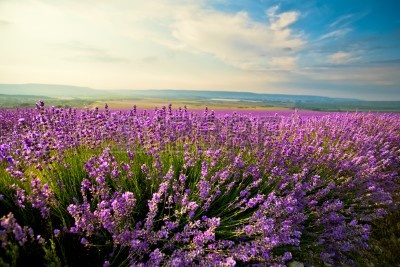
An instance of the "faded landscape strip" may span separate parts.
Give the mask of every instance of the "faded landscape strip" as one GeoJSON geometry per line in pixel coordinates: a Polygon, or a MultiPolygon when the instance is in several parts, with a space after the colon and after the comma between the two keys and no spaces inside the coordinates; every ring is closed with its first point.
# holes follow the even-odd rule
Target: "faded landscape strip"
{"type": "Polygon", "coordinates": [[[83,87],[52,85],[30,84],[0,84],[0,108],[32,107],[32,103],[40,99],[45,100],[48,105],[58,107],[92,108],[97,107],[103,107],[107,103],[111,109],[131,109],[135,104],[138,108],[149,109],[165,106],[172,104],[174,108],[186,106],[192,110],[203,110],[207,107],[216,110],[235,110],[239,111],[256,110],[301,110],[324,111],[367,111],[400,112],[400,101],[370,101],[347,98],[334,98],[318,96],[306,95],[262,94],[243,92],[201,91],[177,90],[117,90],[113,91],[99,90],[83,87]]]}

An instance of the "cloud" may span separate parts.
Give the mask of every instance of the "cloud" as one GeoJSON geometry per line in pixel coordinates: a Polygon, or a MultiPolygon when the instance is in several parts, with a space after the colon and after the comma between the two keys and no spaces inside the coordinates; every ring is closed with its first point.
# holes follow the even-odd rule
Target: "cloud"
{"type": "Polygon", "coordinates": [[[277,69],[288,70],[295,70],[297,58],[293,57],[273,57],[271,60],[271,64],[275,66],[276,66],[277,69]]]}
{"type": "Polygon", "coordinates": [[[390,87],[400,83],[400,79],[398,75],[399,71],[399,68],[395,68],[388,66],[374,66],[372,65],[368,66],[362,65],[364,66],[339,67],[339,68],[332,67],[314,68],[310,68],[300,72],[308,79],[319,81],[323,81],[338,85],[369,86],[390,87]]]}
{"type": "Polygon", "coordinates": [[[342,64],[352,62],[356,60],[352,53],[348,52],[339,51],[328,56],[328,61],[331,63],[338,64],[342,64]]]}
{"type": "Polygon", "coordinates": [[[156,56],[148,56],[144,57],[140,59],[143,63],[150,64],[157,63],[155,62],[159,61],[159,58],[156,56]]]}
{"type": "Polygon", "coordinates": [[[321,36],[320,39],[321,40],[329,38],[333,38],[338,39],[344,37],[350,32],[353,30],[352,24],[357,21],[366,16],[370,12],[366,11],[362,11],[362,12],[347,14],[342,15],[338,17],[332,22],[327,26],[332,29],[327,33],[321,36]]]}
{"type": "Polygon", "coordinates": [[[333,21],[333,22],[329,24],[329,27],[335,27],[339,25],[343,25],[343,24],[347,25],[351,20],[354,16],[354,14],[347,14],[340,16],[333,21]]]}
{"type": "MultiPolygon", "coordinates": [[[[53,1],[43,0],[46,4],[73,16],[96,27],[112,33],[122,38],[126,38],[135,43],[135,48],[140,45],[152,43],[163,47],[167,50],[201,55],[206,56],[211,56],[229,66],[248,71],[285,70],[292,70],[296,64],[296,53],[302,48],[306,41],[302,34],[295,32],[289,27],[299,19],[300,13],[295,11],[279,12],[278,6],[265,10],[265,21],[257,21],[252,18],[244,11],[233,13],[226,12],[210,7],[206,1],[181,1],[173,0],[140,2],[121,0],[118,5],[112,5],[105,0],[95,5],[90,1],[86,2],[65,1],[54,3],[53,1]],[[86,15],[89,9],[91,16],[86,15]]],[[[155,52],[149,55],[147,51],[142,57],[155,56],[155,52]]]]}
{"type": "Polygon", "coordinates": [[[361,19],[366,16],[371,12],[367,10],[365,10],[360,12],[355,13],[345,14],[338,17],[331,23],[330,22],[329,27],[335,28],[338,27],[342,28],[347,27],[349,27],[349,25],[361,19]]]}
{"type": "Polygon", "coordinates": [[[328,32],[322,35],[318,38],[318,42],[326,39],[339,39],[344,37],[354,29],[351,26],[351,24],[362,18],[368,14],[368,12],[358,12],[360,13],[345,14],[338,17],[332,22],[331,23],[327,25],[329,30],[328,32]]]}
{"type": "Polygon", "coordinates": [[[395,58],[397,59],[380,60],[374,61],[369,62],[369,63],[378,64],[400,64],[400,58],[395,58]]]}
{"type": "Polygon", "coordinates": [[[71,41],[64,44],[59,44],[60,47],[68,50],[68,54],[67,59],[73,61],[79,61],[98,62],[109,63],[128,62],[129,60],[127,58],[116,56],[108,50],[78,41],[71,41]]]}
{"type": "Polygon", "coordinates": [[[271,24],[270,28],[274,30],[279,30],[284,28],[297,21],[298,17],[299,17],[299,13],[294,11],[281,13],[282,14],[275,14],[278,10],[278,5],[267,10],[266,14],[267,14],[271,24]]]}
{"type": "Polygon", "coordinates": [[[195,10],[188,9],[182,10],[171,25],[172,32],[176,46],[184,49],[187,51],[208,53],[225,63],[240,69],[257,71],[264,70],[292,70],[296,61],[295,53],[300,50],[305,43],[303,36],[293,33],[289,26],[297,20],[299,15],[297,12],[289,12],[277,13],[278,7],[270,8],[266,13],[269,21],[259,22],[252,20],[246,12],[241,12],[230,14],[214,10],[198,8],[195,10]]]}
{"type": "Polygon", "coordinates": [[[10,21],[6,20],[0,19],[0,27],[4,27],[8,26],[12,24],[10,21]]]}
{"type": "Polygon", "coordinates": [[[350,32],[353,30],[350,28],[341,28],[343,29],[334,30],[327,33],[323,35],[318,39],[320,40],[324,40],[329,38],[333,38],[336,39],[341,38],[345,36],[350,32]]]}

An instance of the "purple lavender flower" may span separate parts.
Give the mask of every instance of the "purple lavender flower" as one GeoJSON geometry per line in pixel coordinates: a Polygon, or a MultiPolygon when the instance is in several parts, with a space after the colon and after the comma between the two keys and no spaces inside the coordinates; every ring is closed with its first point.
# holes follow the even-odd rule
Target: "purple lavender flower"
{"type": "Polygon", "coordinates": [[[53,232],[55,237],[58,237],[60,234],[60,230],[58,229],[54,229],[53,232]]]}
{"type": "Polygon", "coordinates": [[[20,226],[15,218],[13,213],[10,212],[7,216],[3,216],[0,220],[0,225],[4,230],[0,232],[0,240],[3,240],[2,247],[3,246],[7,244],[8,243],[4,242],[6,239],[6,235],[9,234],[13,236],[20,246],[22,246],[28,241],[28,237],[32,236],[34,234],[33,233],[32,229],[25,227],[24,228],[20,226]]]}
{"type": "Polygon", "coordinates": [[[83,239],[82,237],[80,243],[86,246],[86,245],[90,244],[89,243],[87,239],[83,237],[83,239]]]}
{"type": "MultiPolygon", "coordinates": [[[[45,223],[54,218],[50,212],[57,210],[64,201],[57,190],[63,187],[62,193],[73,199],[67,209],[73,220],[66,233],[77,236],[83,245],[107,246],[127,252],[127,262],[137,266],[154,266],[159,265],[186,266],[195,263],[201,266],[228,266],[252,264],[283,266],[301,251],[301,257],[319,258],[320,264],[351,265],[348,256],[368,246],[371,230],[370,224],[386,215],[389,209],[398,205],[395,195],[398,191],[399,133],[399,116],[386,114],[344,113],[321,116],[304,116],[302,111],[280,117],[263,111],[259,114],[219,114],[219,111],[190,112],[185,108],[174,111],[171,106],[149,111],[122,111],[91,109],[85,110],[46,108],[43,102],[39,100],[36,110],[0,110],[0,163],[4,164],[15,205],[23,208],[28,205],[39,210],[45,223]],[[88,160],[83,167],[87,174],[79,177],[81,190],[73,193],[67,192],[72,187],[68,180],[58,175],[59,168],[65,168],[66,173],[73,173],[76,166],[68,161],[71,152],[77,151],[76,157],[102,149],[105,144],[110,146],[88,160]],[[127,162],[122,162],[113,154],[115,150],[127,152],[127,162]],[[316,240],[311,247],[300,247],[307,243],[302,240],[316,240]]],[[[5,248],[11,240],[23,243],[34,239],[33,231],[21,226],[6,216],[1,219],[0,242],[5,248]]],[[[103,258],[105,267],[118,258],[115,254],[107,255],[103,258]]],[[[42,236],[37,240],[44,243],[45,233],[35,233],[42,236]]],[[[59,229],[54,229],[53,236],[60,236],[59,229]]],[[[0,198],[9,198],[4,192],[0,198]]]]}

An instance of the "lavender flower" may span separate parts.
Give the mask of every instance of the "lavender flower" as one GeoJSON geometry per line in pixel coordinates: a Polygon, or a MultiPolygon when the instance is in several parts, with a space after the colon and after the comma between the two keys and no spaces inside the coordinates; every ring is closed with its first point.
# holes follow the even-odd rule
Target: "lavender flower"
{"type": "Polygon", "coordinates": [[[25,221],[16,222],[12,212],[1,218],[0,240],[2,248],[9,249],[13,241],[22,247],[29,241],[42,244],[47,250],[55,236],[61,244],[67,240],[78,240],[89,255],[97,247],[103,266],[122,263],[137,266],[232,266],[238,265],[283,266],[293,259],[300,258],[333,265],[352,265],[351,256],[368,247],[372,224],[399,204],[396,195],[399,189],[399,159],[400,122],[398,114],[334,113],[324,116],[301,116],[297,113],[281,117],[270,115],[265,111],[255,115],[237,113],[227,114],[207,110],[203,113],[189,112],[187,108],[174,110],[170,106],[144,112],[135,107],[129,111],[115,111],[106,105],[104,111],[98,108],[85,110],[46,108],[42,100],[37,102],[34,110],[0,110],[0,163],[4,168],[3,188],[0,197],[7,213],[18,206],[18,218],[25,218],[33,208],[41,217],[35,219],[55,228],[53,232],[39,230],[37,241],[25,221]]]}

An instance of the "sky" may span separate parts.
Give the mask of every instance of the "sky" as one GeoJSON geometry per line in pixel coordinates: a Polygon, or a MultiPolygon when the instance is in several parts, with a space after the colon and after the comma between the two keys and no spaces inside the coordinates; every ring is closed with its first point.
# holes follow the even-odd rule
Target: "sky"
{"type": "Polygon", "coordinates": [[[0,83],[22,84],[27,83],[59,84],[91,87],[97,89],[163,89],[216,90],[344,97],[372,100],[400,100],[400,0],[280,0],[187,0],[146,0],[0,0],[0,83]]]}

